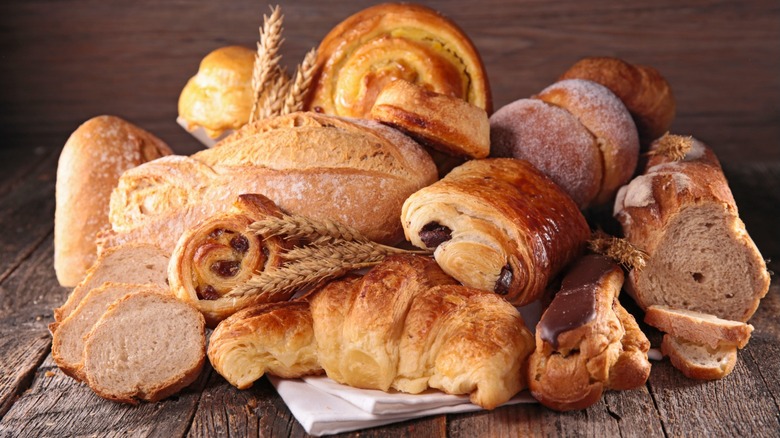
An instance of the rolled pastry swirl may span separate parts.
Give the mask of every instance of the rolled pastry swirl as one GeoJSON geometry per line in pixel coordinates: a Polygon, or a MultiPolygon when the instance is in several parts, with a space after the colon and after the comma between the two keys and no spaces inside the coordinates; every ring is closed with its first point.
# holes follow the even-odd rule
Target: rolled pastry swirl
{"type": "Polygon", "coordinates": [[[513,159],[487,159],[470,161],[456,168],[440,181],[418,191],[408,198],[404,204],[401,216],[406,238],[417,247],[435,249],[434,256],[441,268],[465,285],[499,293],[514,305],[521,306],[538,298],[549,282],[565,266],[580,254],[589,235],[589,227],[574,201],[553,182],[525,161],[513,159]]]}
{"type": "Polygon", "coordinates": [[[283,261],[282,254],[289,246],[281,237],[269,237],[259,236],[247,231],[250,224],[267,215],[280,215],[281,211],[268,199],[260,195],[247,194],[239,196],[232,212],[213,216],[183,234],[176,245],[168,269],[168,278],[172,290],[177,297],[191,304],[204,314],[208,326],[213,327],[224,318],[247,306],[273,301],[287,300],[290,294],[262,294],[235,296],[229,294],[235,287],[246,282],[254,273],[263,272],[266,268],[282,266],[283,261]]]}
{"type": "Polygon", "coordinates": [[[422,85],[430,91],[461,98],[491,113],[491,99],[487,76],[478,53],[470,40],[455,24],[432,9],[419,5],[387,3],[368,8],[349,17],[334,28],[323,40],[318,49],[317,69],[307,109],[328,114],[362,118],[368,115],[379,92],[390,82],[399,79],[422,85]]]}

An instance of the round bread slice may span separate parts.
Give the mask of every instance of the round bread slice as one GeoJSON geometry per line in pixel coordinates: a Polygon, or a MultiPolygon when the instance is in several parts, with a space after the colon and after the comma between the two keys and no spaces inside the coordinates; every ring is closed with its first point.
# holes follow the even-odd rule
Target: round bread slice
{"type": "Polygon", "coordinates": [[[737,360],[737,347],[732,345],[714,349],[707,346],[690,342],[665,334],[662,341],[661,348],[662,353],[669,358],[673,366],[679,370],[688,378],[703,380],[715,380],[723,378],[732,372],[737,360]]]}
{"type": "Polygon", "coordinates": [[[52,355],[59,368],[68,375],[78,380],[84,380],[83,367],[84,338],[108,309],[110,305],[126,295],[146,291],[164,294],[171,294],[170,290],[153,284],[142,285],[106,282],[101,286],[93,289],[86,295],[79,305],[70,315],[57,325],[53,332],[52,347],[52,355]]]}
{"type": "Polygon", "coordinates": [[[735,346],[740,349],[747,345],[754,327],[744,322],[722,319],[710,314],[684,309],[679,309],[661,305],[650,305],[646,311],[644,321],[648,324],[657,328],[666,333],[678,338],[715,348],[719,348],[726,345],[735,346]]]}
{"type": "Polygon", "coordinates": [[[194,381],[201,371],[205,362],[205,321],[203,316],[191,306],[171,296],[146,291],[126,296],[110,306],[86,338],[84,354],[84,372],[88,385],[100,396],[111,400],[133,404],[137,404],[139,400],[154,402],[174,394],[194,381]]]}

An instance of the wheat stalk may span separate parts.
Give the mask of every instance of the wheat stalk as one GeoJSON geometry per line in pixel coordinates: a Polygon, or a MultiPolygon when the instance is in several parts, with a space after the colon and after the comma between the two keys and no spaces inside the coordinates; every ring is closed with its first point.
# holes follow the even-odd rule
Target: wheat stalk
{"type": "Polygon", "coordinates": [[[313,47],[305,56],[302,62],[297,67],[295,77],[288,90],[281,113],[281,115],[294,113],[303,110],[304,102],[310,90],[316,66],[317,50],[313,47]]]}
{"type": "Polygon", "coordinates": [[[258,119],[261,120],[278,116],[282,113],[283,106],[291,84],[289,77],[283,69],[279,68],[272,82],[264,94],[260,108],[258,110],[258,119]]]}
{"type": "Polygon", "coordinates": [[[661,138],[657,140],[657,148],[647,154],[649,155],[661,155],[673,161],[680,161],[684,159],[693,146],[693,140],[692,136],[683,136],[670,134],[667,131],[661,138]]]}
{"type": "Polygon", "coordinates": [[[299,215],[282,215],[281,217],[269,216],[250,224],[249,229],[256,234],[267,236],[283,236],[290,239],[304,239],[313,240],[324,237],[330,238],[336,240],[359,241],[367,241],[369,240],[358,231],[353,228],[335,221],[327,219],[321,220],[315,220],[299,215]]]}
{"type": "Polygon", "coordinates": [[[601,231],[596,231],[588,243],[591,250],[599,254],[605,255],[630,270],[632,269],[641,270],[645,267],[649,256],[646,252],[638,248],[626,240],[612,236],[601,231]]]}
{"type": "Polygon", "coordinates": [[[281,58],[279,54],[279,50],[283,41],[282,36],[282,28],[283,18],[280,7],[277,5],[271,9],[271,16],[263,15],[263,24],[259,29],[259,41],[257,44],[257,51],[253,67],[252,84],[254,99],[249,121],[252,122],[256,119],[263,100],[263,95],[275,81],[280,70],[278,65],[281,58]]]}

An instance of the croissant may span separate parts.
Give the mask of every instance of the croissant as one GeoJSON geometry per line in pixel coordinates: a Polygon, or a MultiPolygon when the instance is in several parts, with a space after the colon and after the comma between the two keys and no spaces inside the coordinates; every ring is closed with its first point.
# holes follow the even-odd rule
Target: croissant
{"type": "Polygon", "coordinates": [[[235,287],[245,282],[254,274],[272,267],[279,267],[283,262],[282,254],[291,245],[280,237],[259,236],[246,232],[250,224],[268,215],[280,216],[282,212],[268,198],[254,194],[239,195],[232,212],[213,216],[185,232],[179,239],[168,266],[168,280],[172,291],[180,299],[191,304],[203,314],[209,327],[214,327],[218,322],[242,308],[271,301],[287,300],[291,294],[276,294],[272,296],[261,294],[236,296],[229,294],[235,287]]]}
{"type": "Polygon", "coordinates": [[[563,279],[561,288],[543,314],[536,328],[536,348],[529,359],[528,372],[529,387],[533,396],[546,406],[561,411],[586,408],[600,400],[603,390],[610,389],[622,390],[639,387],[645,383],[650,373],[650,365],[647,356],[650,344],[634,319],[620,304],[617,298],[625,276],[619,266],[602,256],[590,255],[580,259],[563,279]]]}
{"type": "Polygon", "coordinates": [[[261,193],[271,199],[283,210],[295,214],[303,214],[314,219],[330,219],[352,226],[374,241],[392,244],[402,239],[402,229],[398,216],[403,202],[408,195],[436,180],[437,170],[429,155],[415,142],[395,129],[367,120],[348,120],[312,113],[296,113],[246,125],[211,149],[201,151],[190,157],[174,156],[153,161],[123,174],[111,197],[111,231],[101,236],[100,249],[130,241],[152,243],[171,253],[180,234],[209,216],[228,210],[236,196],[242,193],[261,193]]]}
{"type": "Polygon", "coordinates": [[[580,254],[590,233],[587,222],[572,199],[547,177],[523,160],[497,158],[470,161],[452,170],[445,178],[411,195],[403,205],[401,219],[407,239],[419,248],[435,249],[434,258],[444,270],[467,286],[499,293],[511,303],[520,307],[538,298],[552,278],[580,254]]]}
{"type": "Polygon", "coordinates": [[[487,75],[479,55],[471,41],[454,23],[428,7],[410,4],[386,3],[365,9],[347,18],[330,31],[319,46],[311,97],[305,109],[323,113],[362,118],[368,115],[379,92],[389,83],[397,79],[403,79],[423,86],[428,90],[463,99],[491,113],[491,98],[487,75]]]}
{"type": "Polygon", "coordinates": [[[533,340],[518,311],[496,294],[457,285],[430,258],[413,255],[393,255],[362,277],[349,276],[326,284],[306,297],[307,302],[289,302],[246,309],[219,323],[211,338],[208,354],[214,369],[239,388],[244,388],[267,372],[288,377],[319,373],[321,369],[336,381],[357,387],[418,393],[430,387],[452,394],[469,394],[472,402],[489,409],[504,403],[525,386],[525,362],[533,347],[533,340]]]}

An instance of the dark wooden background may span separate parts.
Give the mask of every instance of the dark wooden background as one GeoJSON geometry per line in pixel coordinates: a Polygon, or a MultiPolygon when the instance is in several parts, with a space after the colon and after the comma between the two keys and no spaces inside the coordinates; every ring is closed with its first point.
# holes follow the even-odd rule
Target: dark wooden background
{"type": "MultiPolygon", "coordinates": [[[[301,436],[303,432],[265,379],[250,391],[238,392],[209,370],[196,385],[170,401],[133,408],[103,401],[59,372],[51,361],[46,324],[51,321],[51,309],[63,302],[68,290],[57,285],[52,266],[54,175],[58,153],[70,133],[82,122],[98,114],[119,115],[157,134],[183,155],[199,149],[199,144],[175,124],[178,94],[205,54],[218,47],[231,44],[253,45],[267,2],[239,0],[197,1],[6,0],[0,3],[0,236],[0,436],[144,436],[203,436],[226,435],[301,436]]],[[[540,91],[576,60],[589,55],[611,55],[655,67],[670,80],[679,106],[673,131],[696,136],[712,146],[721,158],[748,230],[776,272],[780,267],[780,235],[777,216],[780,203],[780,1],[547,1],[423,1],[456,21],[474,41],[487,67],[496,107],[540,91]]],[[[734,373],[723,381],[703,383],[687,380],[664,361],[655,365],[648,386],[637,391],[611,393],[587,411],[559,414],[538,406],[506,407],[493,412],[428,418],[362,433],[369,436],[627,435],[780,436],[780,346],[780,292],[774,277],[772,289],[752,321],[757,328],[734,373]]],[[[338,21],[368,5],[362,1],[281,1],[285,18],[284,62],[292,68],[338,21]]]]}

